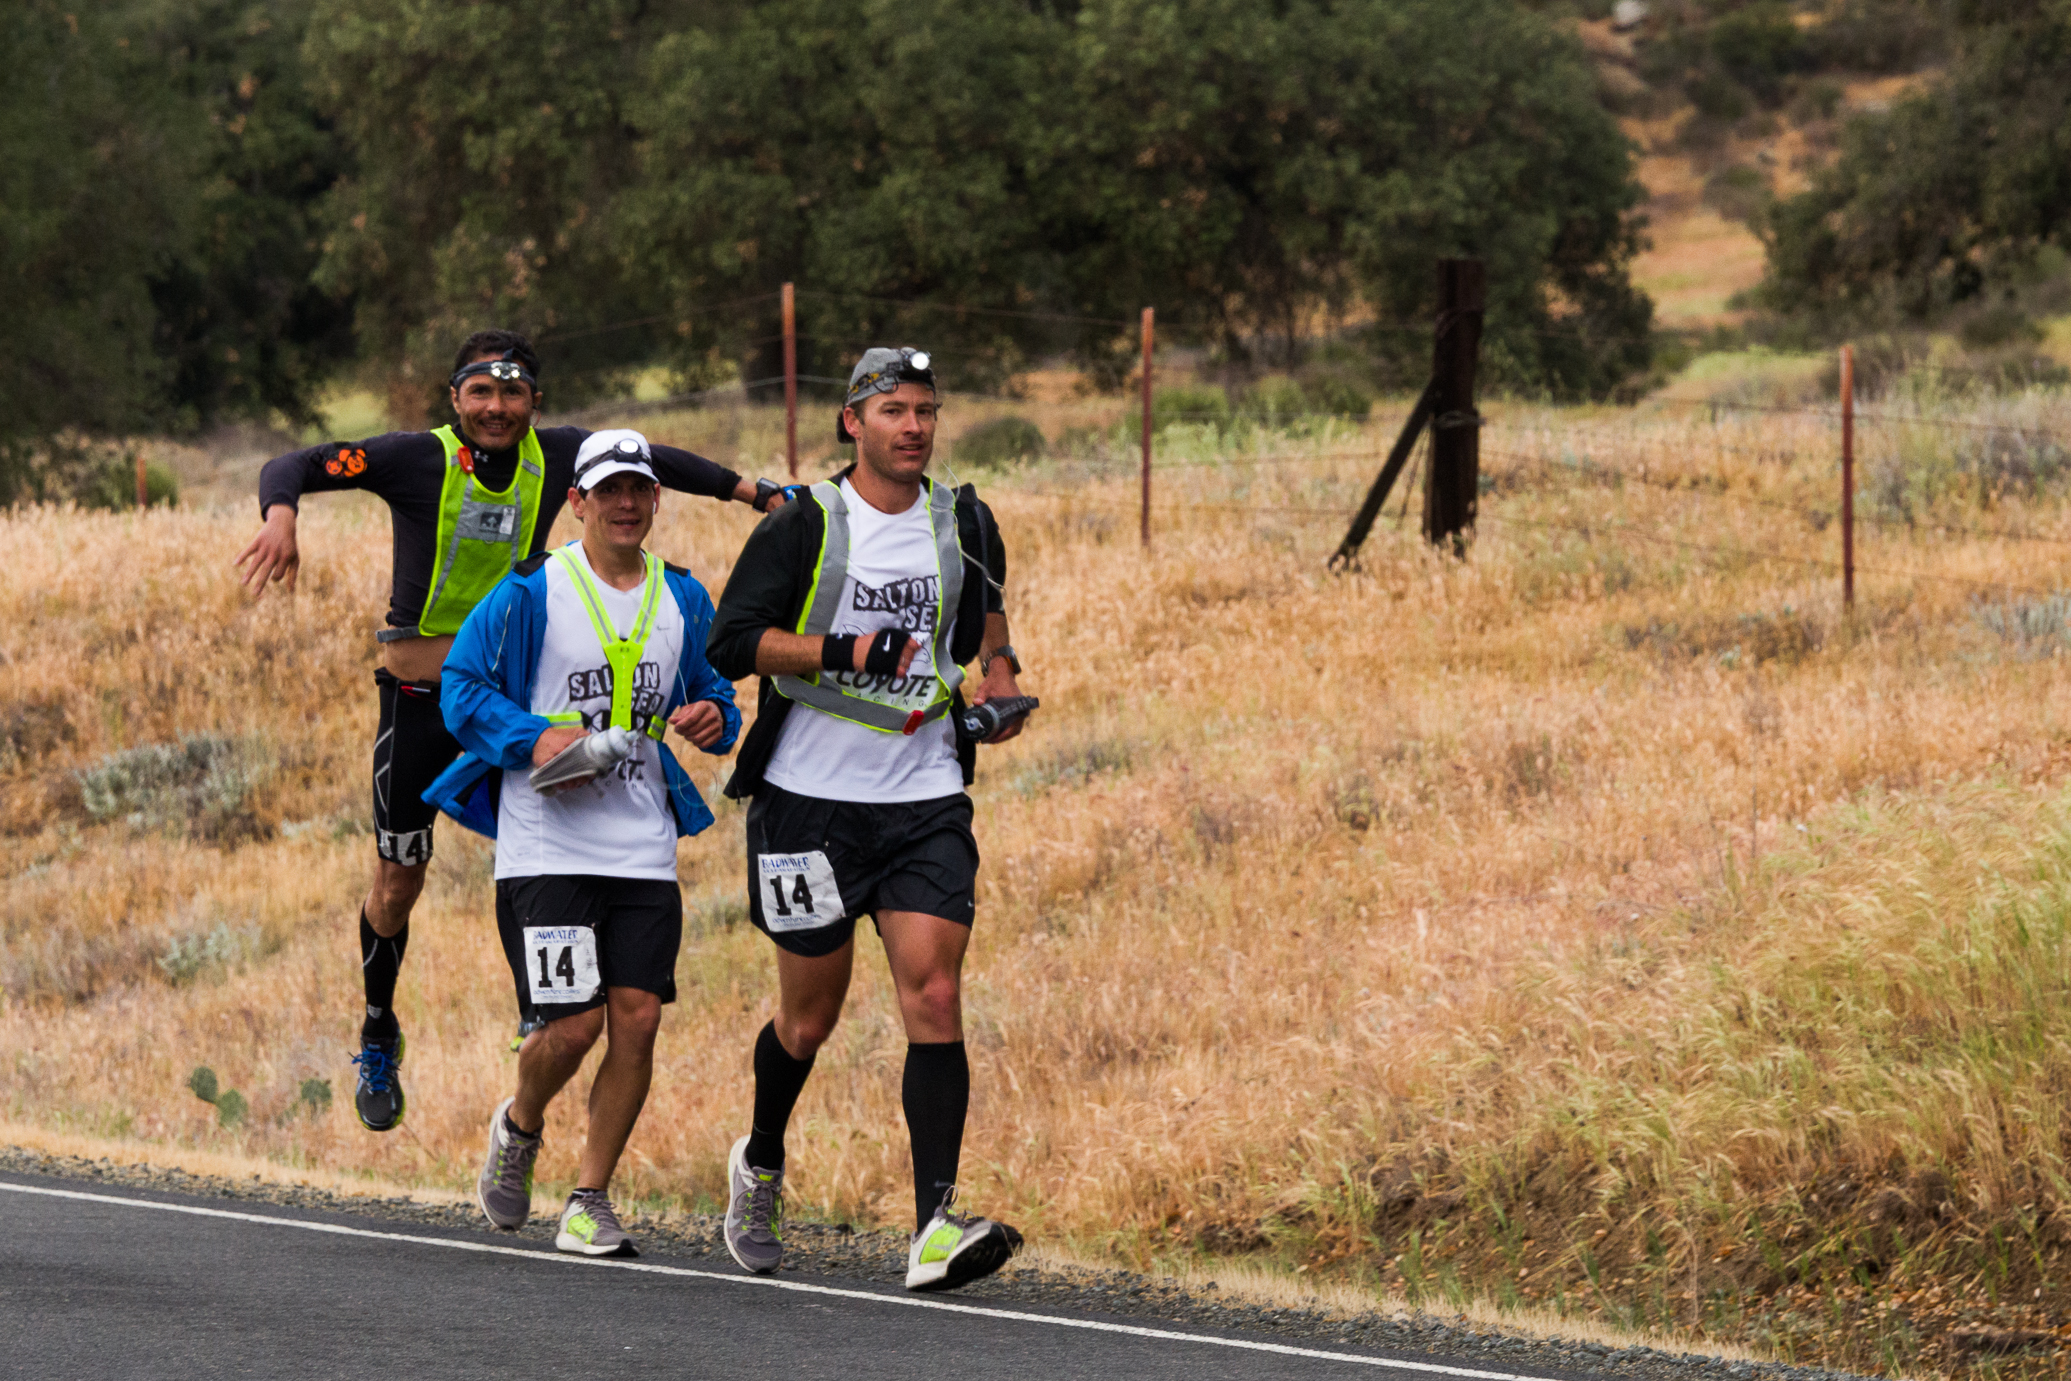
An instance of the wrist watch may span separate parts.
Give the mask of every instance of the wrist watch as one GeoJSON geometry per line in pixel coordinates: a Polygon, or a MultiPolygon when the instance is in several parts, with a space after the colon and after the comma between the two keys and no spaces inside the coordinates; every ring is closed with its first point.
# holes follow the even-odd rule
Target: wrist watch
{"type": "Polygon", "coordinates": [[[783,492],[783,487],[765,478],[758,478],[755,483],[755,495],[750,505],[759,512],[768,512],[769,499],[783,492]]]}
{"type": "Polygon", "coordinates": [[[1003,644],[993,650],[980,660],[980,677],[988,675],[991,662],[1004,657],[1011,669],[1018,677],[1022,672],[1022,668],[1012,644],[1003,644]]]}

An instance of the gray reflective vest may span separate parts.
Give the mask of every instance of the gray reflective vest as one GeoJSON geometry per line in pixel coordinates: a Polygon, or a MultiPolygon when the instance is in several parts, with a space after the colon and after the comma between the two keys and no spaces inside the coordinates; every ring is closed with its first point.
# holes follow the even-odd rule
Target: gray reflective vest
{"type": "MultiPolygon", "coordinates": [[[[950,654],[950,630],[960,602],[964,561],[954,513],[955,493],[949,486],[927,482],[927,504],[937,564],[937,595],[933,632],[932,675],[899,678],[869,673],[822,671],[811,677],[776,676],[775,689],[791,700],[880,731],[910,734],[947,713],[963,675],[950,654]]],[[[807,637],[832,634],[847,583],[850,549],[848,507],[837,482],[822,481],[806,490],[824,514],[823,537],[814,577],[795,631],[807,637]]]]}

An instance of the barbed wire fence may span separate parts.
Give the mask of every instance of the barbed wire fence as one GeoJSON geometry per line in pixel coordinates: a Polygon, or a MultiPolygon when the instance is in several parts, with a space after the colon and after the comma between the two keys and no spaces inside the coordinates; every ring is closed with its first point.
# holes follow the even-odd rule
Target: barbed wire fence
{"type": "MultiPolygon", "coordinates": [[[[1475,455],[1500,462],[1470,507],[1466,526],[1566,534],[1590,541],[1610,537],[1668,549],[1721,565],[1770,564],[1841,576],[1851,601],[1854,575],[1942,583],[2009,596],[2059,597],[2060,586],[1996,580],[1854,561],[1855,525],[1916,538],[2030,545],[2048,552],[2071,548],[2071,535],[1954,521],[1946,514],[1857,513],[1854,428],[1973,435],[2027,460],[2028,471],[2071,474],[2071,429],[2032,419],[1961,417],[1888,398],[1879,408],[1856,408],[1846,360],[1840,398],[1820,403],[1656,396],[1645,401],[1650,410],[1684,410],[1707,432],[1683,443],[1729,456],[1795,461],[1804,452],[1833,454],[1839,462],[1832,506],[1736,491],[1723,471],[1607,464],[1588,453],[1610,447],[1629,426],[1606,427],[1596,418],[1562,425],[1557,445],[1545,425],[1474,415],[1475,455]],[[1728,545],[1606,520],[1585,521],[1488,511],[1526,474],[1606,488],[1635,485],[1689,500],[1795,517],[1829,549],[1790,551],[1746,542],[1728,545]],[[1798,417],[1813,426],[1794,446],[1748,446],[1724,435],[1735,417],[1798,417]],[[1833,552],[1829,529],[1839,528],[1841,551],[1833,552]]],[[[796,371],[798,341],[859,349],[881,342],[797,332],[791,304],[798,297],[853,301],[913,310],[1141,330],[1143,361],[1135,377],[1139,398],[1089,400],[1093,406],[1125,410],[1107,430],[1117,440],[1129,429],[1142,489],[1133,499],[1019,483],[1014,492],[1034,498],[1139,510],[1143,541],[1149,545],[1157,513],[1249,513],[1337,522],[1365,515],[1360,505],[1156,497],[1151,483],[1156,472],[1255,471],[1381,459],[1381,438],[1357,446],[1187,458],[1158,454],[1158,435],[1174,423],[1284,437],[1286,430],[1375,430],[1375,413],[1251,406],[1192,409],[1161,404],[1154,392],[1155,321],[1148,309],[1140,320],[915,301],[791,288],[710,305],[701,312],[736,312],[783,303],[785,331],[751,340],[751,349],[783,343],[787,373],[656,398],[599,403],[557,416],[556,421],[582,423],[749,401],[757,391],[784,385],[790,473],[797,477],[796,420],[799,384],[841,389],[846,379],[796,371]],[[1126,416],[1140,402],[1140,419],[1126,416]]],[[[1428,480],[1433,430],[1427,425],[1395,467],[1408,474],[1395,522],[1400,529],[1420,476],[1428,480]]],[[[675,313],[542,335],[542,344],[680,320],[675,313]]],[[[1012,406],[1029,401],[1011,394],[950,390],[951,397],[1012,406]]],[[[1622,337],[1537,328],[1530,333],[1614,344],[1622,337]]],[[[1380,326],[1368,329],[1432,337],[1447,326],[1442,313],[1438,327],[1380,326]]],[[[1088,479],[1136,478],[1115,463],[1089,467],[1088,479]]]]}

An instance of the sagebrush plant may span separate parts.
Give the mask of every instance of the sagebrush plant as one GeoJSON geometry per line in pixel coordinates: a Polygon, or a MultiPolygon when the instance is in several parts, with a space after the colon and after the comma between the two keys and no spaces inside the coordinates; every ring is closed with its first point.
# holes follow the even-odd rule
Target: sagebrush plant
{"type": "MultiPolygon", "coordinates": [[[[1845,1303],[1922,1287],[2065,1307],[2057,1259],[2071,1239],[2061,1135],[2071,1033],[2071,800],[2063,790],[2067,664],[2004,639],[1977,603],[2054,597],[2054,548],[1965,529],[2071,537],[2054,488],[1920,503],[1930,523],[1861,531],[1861,596],[1844,611],[1824,561],[1837,558],[1834,427],[1819,416],[1488,406],[1480,532],[1465,563],[1429,553],[1390,505],[1354,574],[1324,566],[1407,406],[1397,398],[1366,422],[1229,441],[1176,422],[1161,440],[1153,546],[1137,546],[1132,454],[1105,441],[1127,401],[1011,408],[1085,443],[986,484],[1012,550],[1008,603],[1039,715],[1016,743],[982,750],[976,795],[983,868],[965,1000],[975,1091],[962,1179],[971,1202],[1045,1240],[1143,1265],[1243,1259],[1437,1303],[1464,1299],[1725,1339],[1856,1365],[1941,1366],[1940,1336],[1845,1303]]],[[[352,922],[370,870],[365,836],[280,825],[363,815],[374,643],[388,579],[388,522],[374,503],[336,496],[305,505],[301,591],[248,603],[226,564],[253,524],[239,507],[117,516],[30,509],[0,520],[0,703],[61,703],[70,734],[25,738],[1,782],[0,1095],[18,1119],[204,1147],[229,1133],[182,1087],[199,1031],[251,1101],[235,1135],[246,1152],[435,1186],[465,1185],[484,1121],[512,1078],[510,978],[493,937],[490,847],[445,824],[401,984],[413,1137],[377,1138],[300,1094],[314,1072],[345,1078],[360,994],[352,922]],[[71,776],[115,754],[196,733],[272,744],[282,766],[246,798],[256,829],[223,841],[94,819],[71,776]],[[207,982],[167,983],[160,961],[200,916],[261,926],[267,942],[207,982]]],[[[716,826],[679,853],[691,917],[650,1101],[621,1173],[631,1199],[710,1205],[750,1108],[749,1051],[774,997],[769,943],[739,918],[744,813],[721,803],[716,826]]],[[[897,1079],[905,1042],[868,926],[852,1006],[807,1088],[790,1141],[796,1211],[896,1223],[910,1191],[897,1079]]],[[[669,494],[652,545],[718,591],[754,514],[669,494]]],[[[583,1113],[572,1099],[550,1115],[541,1194],[571,1183],[583,1113]]],[[[779,432],[765,413],[731,419],[748,467],[779,432]]],[[[657,439],[701,445],[707,417],[648,419],[657,439]]],[[[2022,422],[2071,432],[2066,408],[2028,399],[2022,422]]],[[[684,755],[710,797],[728,765],[684,755]]],[[[1902,439],[1866,421],[1866,461],[1902,439]]],[[[959,405],[950,425],[978,425],[991,406],[959,405]]]]}

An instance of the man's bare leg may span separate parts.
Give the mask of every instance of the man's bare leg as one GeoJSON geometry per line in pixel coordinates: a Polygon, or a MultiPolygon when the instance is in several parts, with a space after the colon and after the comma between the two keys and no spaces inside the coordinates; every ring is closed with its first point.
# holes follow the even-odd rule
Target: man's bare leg
{"type": "Polygon", "coordinates": [[[796,1060],[810,1060],[833,1032],[843,1008],[852,977],[855,948],[853,938],[834,953],[822,956],[801,956],[778,948],[779,1010],[774,1020],[775,1032],[786,1053],[796,1060]]]}
{"type": "Polygon", "coordinates": [[[578,1188],[606,1190],[645,1101],[651,1082],[654,1046],[661,1016],[661,1000],[656,994],[633,988],[607,989],[608,1047],[590,1089],[588,1127],[578,1177],[578,1188]]]}
{"type": "Polygon", "coordinates": [[[519,1052],[519,1081],[516,1096],[508,1114],[514,1126],[529,1136],[539,1134],[543,1127],[546,1107],[576,1073],[604,1030],[607,1018],[603,1007],[553,1020],[527,1038],[519,1052]]]}
{"type": "Polygon", "coordinates": [[[364,909],[369,924],[376,934],[384,938],[393,938],[406,925],[425,884],[429,864],[403,865],[377,856],[375,873],[371,889],[364,902],[364,909]]]}

